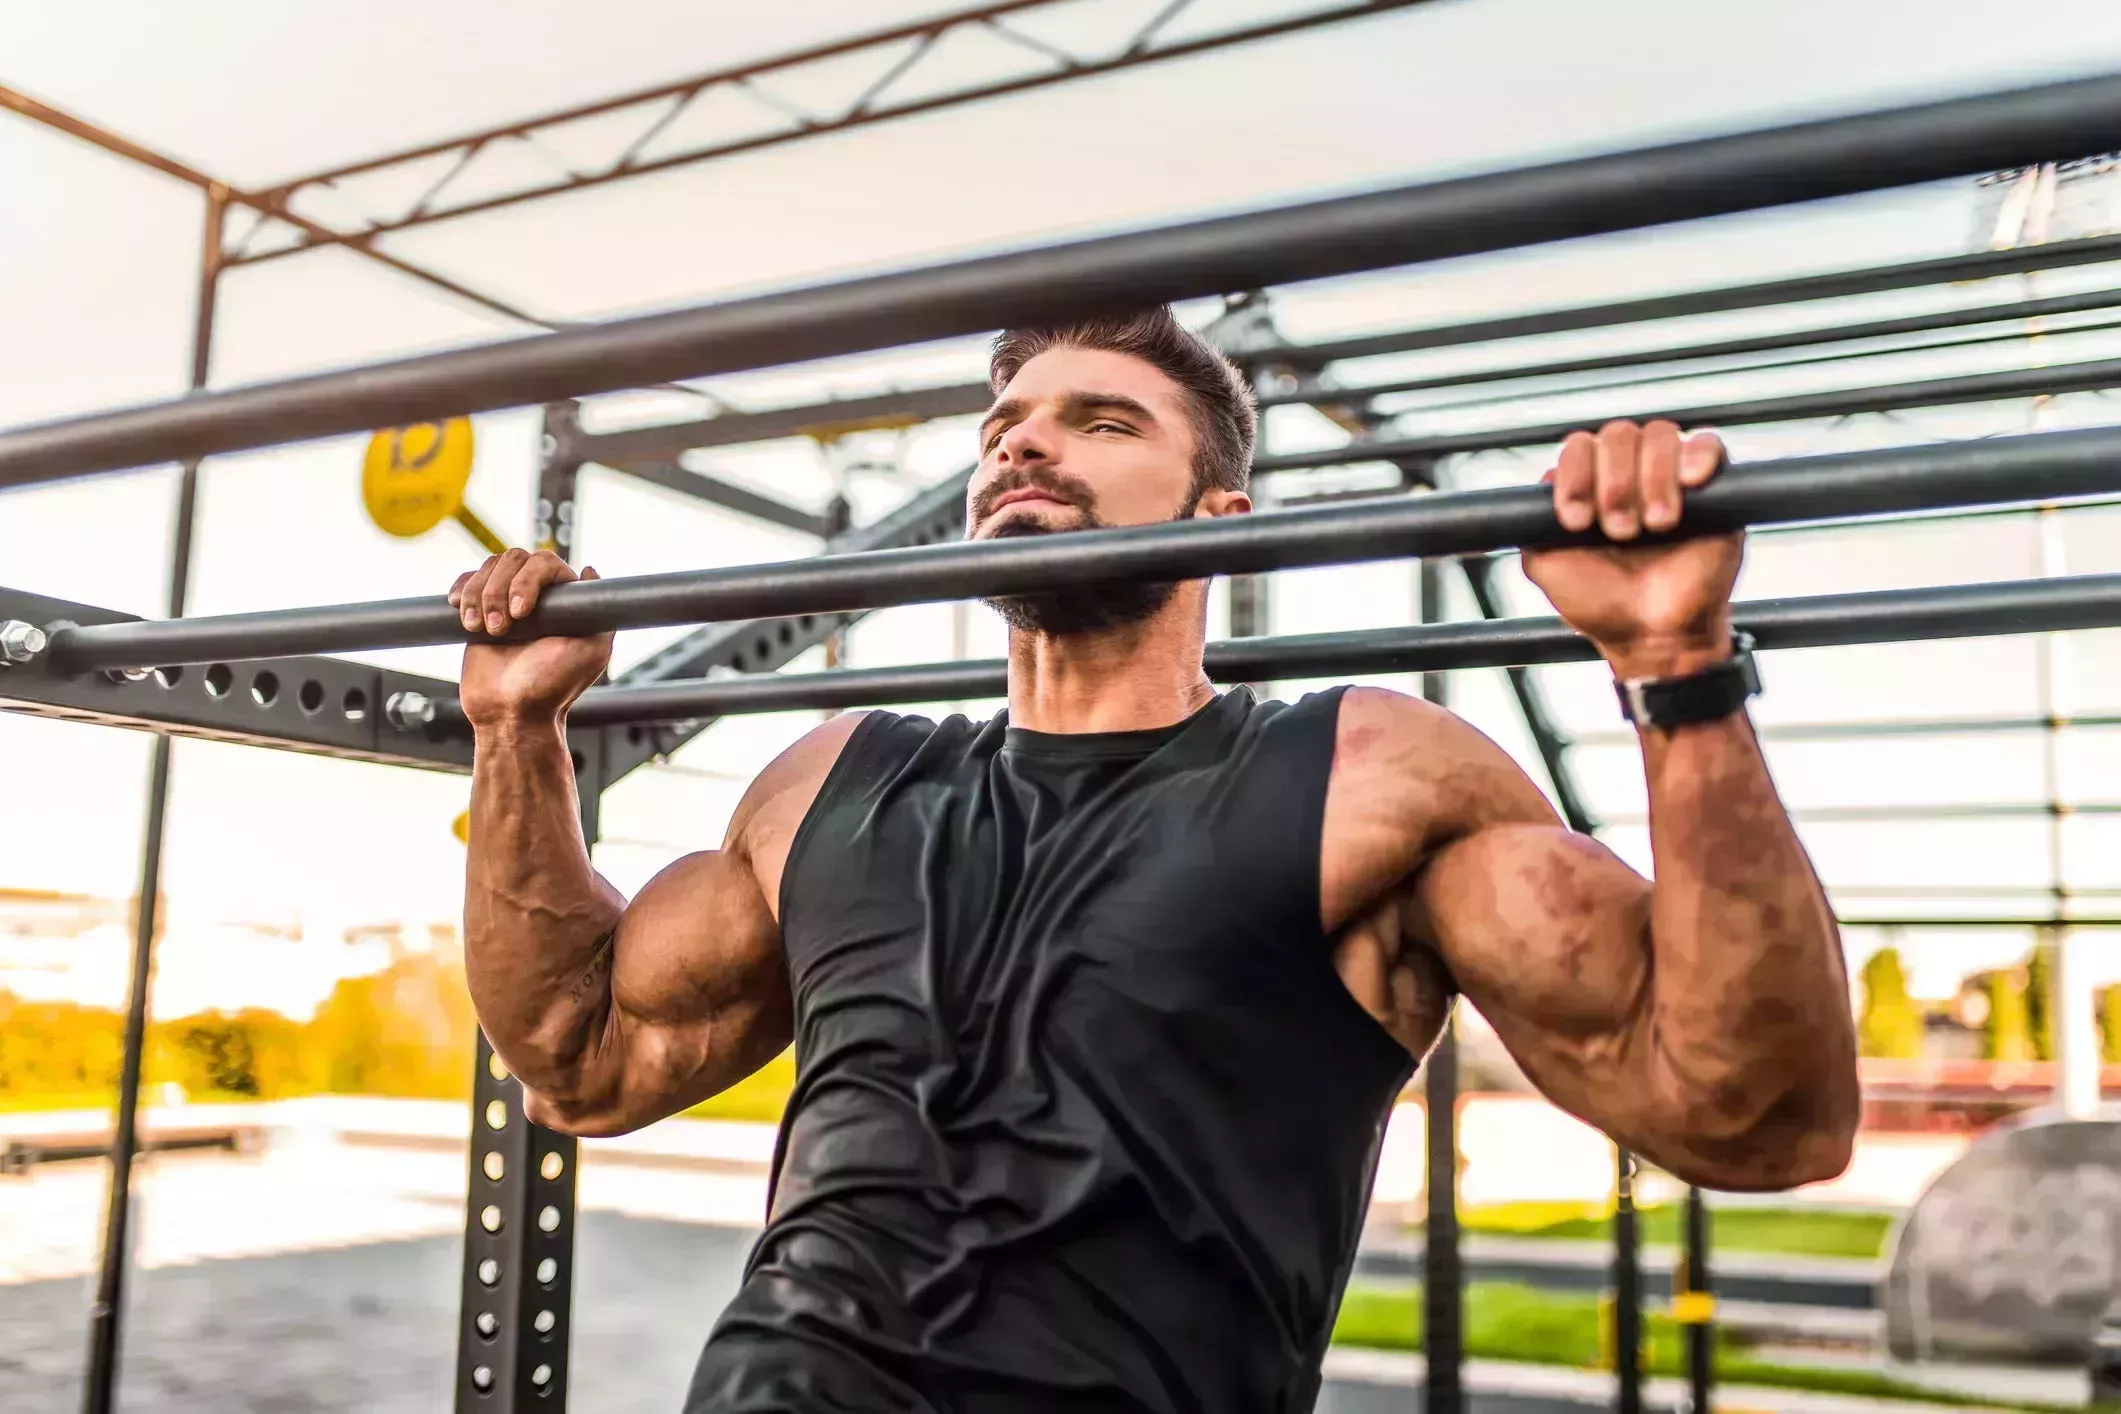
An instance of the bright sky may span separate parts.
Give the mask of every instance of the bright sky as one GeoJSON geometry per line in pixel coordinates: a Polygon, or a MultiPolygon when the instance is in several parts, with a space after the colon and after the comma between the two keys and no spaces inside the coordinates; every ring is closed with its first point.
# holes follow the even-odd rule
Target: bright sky
{"type": "MultiPolygon", "coordinates": [[[[1395,16],[874,128],[405,234],[389,248],[555,318],[596,318],[1068,235],[2121,67],[2121,29],[2110,0],[1790,0],[1742,6],[1679,0],[1442,0],[1395,16]]],[[[951,7],[848,0],[749,8],[622,0],[584,12],[546,0],[310,7],[241,0],[97,0],[12,15],[0,80],[239,184],[262,185],[302,171],[951,7]]],[[[0,383],[0,425],[176,395],[187,366],[201,204],[190,189],[0,114],[0,383]]],[[[188,741],[179,745],[166,879],[177,919],[448,919],[460,908],[462,779],[188,741]]],[[[1285,332],[1309,338],[1957,252],[1978,244],[1972,184],[1962,182],[1284,291],[1276,306],[1285,332]]],[[[478,553],[457,534],[392,542],[360,519],[357,442],[340,440],[213,461],[205,474],[192,611],[215,612],[437,592],[478,553]]],[[[2053,655],[2062,711],[2121,711],[2121,634],[1774,654],[1758,716],[1766,723],[2037,712],[2053,655]]],[[[315,253],[231,273],[222,286],[213,380],[223,386],[496,337],[518,329],[349,255],[315,253]]],[[[112,730],[0,718],[12,809],[0,815],[0,885],[126,895],[135,887],[148,740],[112,730]]],[[[2032,518],[1760,538],[1740,591],[1748,597],[2121,569],[2121,517],[2064,516],[2046,554],[2032,518]]],[[[2047,820],[1808,824],[1805,834],[1846,912],[2039,908],[2051,869],[2047,820]],[[2029,890],[2018,898],[1926,898],[1967,886],[2029,890]]],[[[6,495],[0,506],[0,583],[134,612],[161,612],[172,477],[161,469],[6,495]]],[[[2041,737],[2024,733],[1775,746],[1777,777],[1803,808],[2043,800],[2041,737]]],[[[715,842],[742,780],[810,718],[724,722],[680,757],[686,772],[643,772],[610,794],[600,866],[629,888],[679,852],[715,842]]],[[[1770,375],[1725,375],[1646,392],[1541,398],[1408,420],[1435,430],[1624,411],[1629,401],[1750,396],[2121,354],[2111,333],[1770,375]]],[[[585,478],[584,551],[608,576],[803,554],[805,542],[604,474],[585,478]]],[[[1735,433],[1742,457],[2110,421],[2101,394],[1735,433]]],[[[1683,340],[2112,285],[2121,271],[2097,268],[1946,292],[1927,291],[1542,341],[1540,355],[1683,340]]],[[[979,345],[966,343],[715,382],[747,407],[977,374],[979,345]]],[[[1406,565],[1284,575],[1272,628],[1296,632],[1404,623],[1414,610],[1406,565]]],[[[536,415],[482,416],[472,504],[511,539],[527,537],[536,415]]],[[[853,635],[851,662],[874,664],[996,652],[999,627],[975,609],[961,635],[941,606],[878,614],[853,635]]],[[[965,460],[971,433],[959,422],[861,448],[906,470],[852,473],[856,503],[871,516],[965,460]]],[[[789,444],[704,457],[698,464],[790,497],[822,502],[833,480],[813,447],[789,444]]],[[[2078,887],[2121,888],[2121,819],[2086,814],[2060,827],[2065,874],[2078,887]]],[[[2121,733],[2066,732],[2064,792],[2076,801],[2121,801],[2121,733]]],[[[1924,934],[1917,990],[1941,990],[1964,967],[2022,953],[2022,934],[1924,934]]],[[[1640,769],[1627,745],[1592,744],[1572,758],[1604,815],[1641,811],[1640,769]]],[[[1599,669],[1540,672],[1571,730],[1609,734],[1620,724],[1599,669]]],[[[1462,710],[1529,761],[1499,673],[1459,677],[1462,710]]],[[[599,425],[697,414],[693,400],[660,395],[602,400],[590,413],[599,425]]],[[[1519,357],[1518,349],[1405,356],[1347,372],[1351,380],[1519,357]]],[[[1199,27],[1310,7],[1301,0],[1198,0],[1199,27]]],[[[1542,461],[1532,453],[1463,460],[1463,482],[1531,480],[1542,461]]],[[[1269,425],[1278,449],[1336,440],[1315,415],[1291,410],[1269,425]]],[[[1148,0],[1088,0],[1045,22],[1082,28],[1148,0]]],[[[453,675],[453,654],[426,649],[390,661],[453,675]]],[[[1643,830],[1620,823],[1605,837],[1642,862],[1643,830]]],[[[625,636],[621,666],[671,635],[625,636]]],[[[1544,610],[1520,580],[1515,610],[1544,610]]]]}

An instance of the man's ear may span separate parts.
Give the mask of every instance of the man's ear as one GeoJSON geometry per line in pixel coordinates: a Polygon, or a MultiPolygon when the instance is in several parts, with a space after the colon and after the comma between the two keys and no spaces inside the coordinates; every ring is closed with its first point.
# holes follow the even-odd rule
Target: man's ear
{"type": "Polygon", "coordinates": [[[1195,511],[1195,516],[1218,516],[1249,513],[1253,508],[1252,501],[1246,492],[1221,489],[1211,489],[1203,495],[1195,511]]]}

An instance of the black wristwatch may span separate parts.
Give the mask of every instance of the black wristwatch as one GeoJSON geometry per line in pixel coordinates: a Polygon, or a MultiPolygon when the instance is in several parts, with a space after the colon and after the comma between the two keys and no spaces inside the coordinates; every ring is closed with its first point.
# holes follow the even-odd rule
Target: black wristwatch
{"type": "Polygon", "coordinates": [[[1615,686],[1624,716],[1638,728],[1669,729],[1723,719],[1741,710],[1748,699],[1763,690],[1753,654],[1754,640],[1745,632],[1733,632],[1731,657],[1701,670],[1678,677],[1616,680],[1615,686]]]}

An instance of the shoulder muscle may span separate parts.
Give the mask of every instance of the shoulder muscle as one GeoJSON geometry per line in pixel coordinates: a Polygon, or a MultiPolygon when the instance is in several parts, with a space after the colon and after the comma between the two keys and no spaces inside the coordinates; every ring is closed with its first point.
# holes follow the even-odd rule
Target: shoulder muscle
{"type": "Polygon", "coordinates": [[[1436,704],[1383,688],[1350,687],[1342,699],[1325,814],[1322,911],[1329,929],[1353,919],[1445,845],[1476,830],[1501,823],[1552,824],[1556,818],[1550,804],[1507,752],[1466,721],[1436,704]]]}

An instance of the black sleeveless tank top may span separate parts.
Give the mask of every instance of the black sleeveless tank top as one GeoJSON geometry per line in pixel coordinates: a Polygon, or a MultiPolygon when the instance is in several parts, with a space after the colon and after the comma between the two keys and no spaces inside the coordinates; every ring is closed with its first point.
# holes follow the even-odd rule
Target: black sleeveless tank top
{"type": "Polygon", "coordinates": [[[1262,705],[1238,688],[1169,729],[1078,736],[875,713],[856,728],[797,834],[784,874],[781,925],[795,1003],[798,1080],[781,1128],[768,1223],[698,1365],[686,1410],[705,1411],[1309,1411],[1332,1321],[1355,1252],[1384,1118],[1412,1069],[1410,1057],[1344,990],[1319,921],[1321,823],[1340,693],[1262,705]]]}

